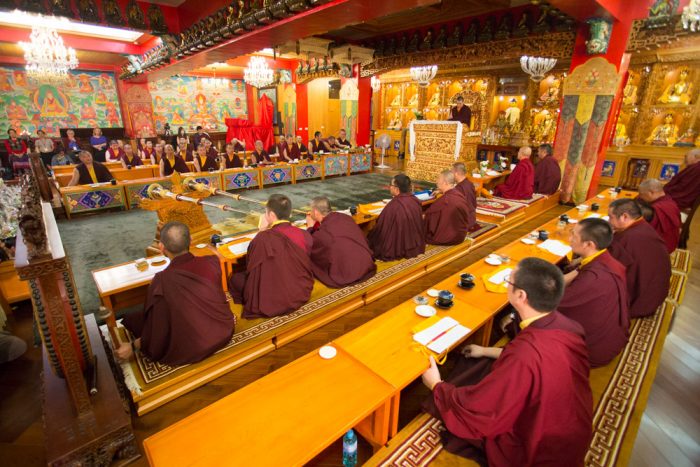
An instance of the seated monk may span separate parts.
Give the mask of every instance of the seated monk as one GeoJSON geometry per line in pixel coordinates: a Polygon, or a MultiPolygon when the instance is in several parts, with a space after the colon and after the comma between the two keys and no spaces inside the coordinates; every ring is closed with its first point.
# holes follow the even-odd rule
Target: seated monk
{"type": "Polygon", "coordinates": [[[89,151],[81,150],[78,155],[80,162],[73,171],[73,175],[71,180],[67,186],[86,185],[109,182],[114,178],[108,168],[101,163],[93,160],[92,154],[89,151]]]}
{"type": "Polygon", "coordinates": [[[348,149],[352,148],[352,144],[351,143],[347,138],[347,134],[345,129],[340,129],[338,138],[336,140],[336,144],[340,147],[344,149],[348,149]]]}
{"type": "Polygon", "coordinates": [[[144,165],[142,159],[136,154],[134,152],[131,144],[125,144],[123,150],[123,154],[121,158],[122,167],[126,169],[133,167],[140,166],[144,165]]]}
{"type": "Polygon", "coordinates": [[[402,173],[393,177],[390,187],[390,192],[393,198],[385,207],[380,214],[375,227],[369,234],[367,240],[376,260],[389,261],[405,258],[412,258],[424,253],[426,244],[422,215],[422,209],[421,202],[413,195],[411,179],[402,173]]]}
{"type": "Polygon", "coordinates": [[[626,267],[626,273],[629,302],[629,313],[631,318],[642,317],[652,315],[664,301],[668,294],[671,271],[670,259],[664,242],[658,234],[643,218],[639,204],[631,199],[617,199],[610,204],[608,209],[609,221],[615,231],[614,238],[608,249],[611,255],[626,267]]]}
{"type": "Polygon", "coordinates": [[[534,185],[534,193],[538,193],[548,195],[554,194],[559,188],[561,180],[561,170],[559,165],[552,155],[552,146],[548,144],[543,144],[538,147],[538,155],[539,163],[535,166],[534,185]]]}
{"type": "Polygon", "coordinates": [[[322,139],[322,134],[319,130],[314,133],[314,139],[309,142],[309,153],[318,153],[322,151],[325,152],[331,152],[331,148],[326,140],[322,139]]]}
{"type": "Polygon", "coordinates": [[[258,140],[255,143],[255,148],[251,155],[252,163],[260,165],[270,165],[274,164],[270,156],[266,150],[265,152],[262,141],[258,140]]]}
{"type": "Polygon", "coordinates": [[[165,144],[165,156],[161,160],[159,164],[160,177],[170,176],[173,172],[184,173],[190,172],[190,171],[185,161],[180,156],[175,154],[172,144],[165,144]]]}
{"type": "Polygon", "coordinates": [[[214,147],[211,140],[207,139],[202,139],[202,143],[205,145],[206,149],[206,153],[208,157],[210,157],[215,160],[217,159],[219,154],[218,150],[214,147]]]}
{"type": "Polygon", "coordinates": [[[289,156],[291,160],[300,160],[302,156],[301,155],[301,149],[299,145],[291,134],[288,134],[286,138],[286,142],[289,149],[289,156]]]}
{"type": "Polygon", "coordinates": [[[121,359],[128,359],[134,351],[141,351],[152,360],[172,366],[195,363],[209,356],[226,345],[234,332],[235,321],[222,287],[220,264],[214,256],[196,257],[190,253],[190,233],[187,225],[177,222],[169,222],[161,228],[159,248],[170,260],[168,267],[155,275],[149,287],[147,299],[142,312],[128,314],[121,323],[137,338],[130,344],[124,343],[115,351],[121,359]]]}
{"type": "Polygon", "coordinates": [[[444,170],[437,177],[437,190],[443,194],[427,210],[424,215],[424,221],[427,243],[435,245],[456,245],[464,241],[475,219],[475,207],[471,207],[460,191],[455,189],[455,176],[450,170],[444,170]]]}
{"type": "Polygon", "coordinates": [[[663,185],[658,179],[647,179],[640,184],[638,189],[639,193],[639,198],[643,201],[650,204],[651,208],[651,219],[647,219],[649,223],[664,241],[669,254],[673,252],[677,247],[679,242],[681,225],[682,225],[680,211],[674,200],[664,192],[663,185]]]}
{"type": "Polygon", "coordinates": [[[303,140],[301,136],[297,136],[296,139],[296,143],[299,148],[299,150],[302,154],[306,154],[307,159],[309,160],[313,160],[313,154],[309,152],[308,148],[307,147],[303,142],[303,140]]]}
{"type": "Polygon", "coordinates": [[[685,163],[686,167],[674,176],[664,187],[665,193],[671,197],[676,203],[680,210],[690,209],[700,196],[700,149],[693,149],[688,152],[685,157],[685,163]]]}
{"type": "Polygon", "coordinates": [[[613,232],[609,223],[601,219],[587,218],[575,225],[570,236],[570,244],[575,255],[579,256],[580,261],[575,264],[576,268],[564,275],[566,286],[563,297],[558,307],[559,312],[577,322],[584,328],[589,360],[592,367],[604,366],[614,359],[628,342],[629,328],[628,302],[625,267],[610,255],[606,249],[613,240],[613,232]]]}
{"type": "Polygon", "coordinates": [[[285,135],[279,135],[279,142],[276,146],[275,149],[278,156],[278,160],[281,162],[290,162],[293,158],[291,157],[290,150],[289,146],[284,136],[285,135]]]}
{"type": "Polygon", "coordinates": [[[336,212],[332,212],[330,202],[327,197],[315,197],[310,204],[311,208],[306,218],[307,225],[313,238],[313,248],[311,254],[312,265],[314,276],[328,287],[340,288],[369,279],[376,273],[376,267],[366,237],[351,216],[336,212]]]}
{"type": "Polygon", "coordinates": [[[476,210],[477,204],[475,188],[473,184],[467,177],[467,170],[464,163],[459,162],[454,164],[453,165],[452,171],[454,175],[456,183],[455,189],[461,193],[465,198],[469,207],[468,213],[469,215],[468,223],[470,227],[476,224],[476,210]]]}
{"type": "Polygon", "coordinates": [[[515,168],[504,183],[495,187],[494,191],[494,195],[503,198],[517,200],[526,200],[532,198],[534,190],[535,167],[530,159],[531,153],[530,147],[521,147],[518,153],[518,163],[515,168]]]}
{"type": "Polygon", "coordinates": [[[164,156],[164,144],[160,143],[158,143],[154,146],[154,150],[150,157],[150,163],[153,165],[157,165],[161,162],[160,161],[164,156]]]}
{"type": "Polygon", "coordinates": [[[178,143],[177,154],[181,157],[183,161],[188,162],[193,161],[193,154],[187,141],[187,138],[181,137],[183,138],[178,138],[178,143]]]}
{"type": "Polygon", "coordinates": [[[110,162],[119,161],[123,159],[124,154],[124,150],[119,146],[119,142],[115,140],[111,140],[110,145],[105,154],[106,160],[110,162]]]}
{"type": "Polygon", "coordinates": [[[243,318],[272,317],[287,314],[299,308],[309,300],[314,283],[311,261],[309,257],[313,241],[309,233],[292,225],[289,220],[292,210],[291,200],[284,195],[274,194],[267,201],[265,213],[261,218],[260,230],[248,247],[245,272],[234,273],[229,280],[229,288],[235,303],[243,303],[243,318]]]}
{"type": "Polygon", "coordinates": [[[592,433],[592,395],[589,383],[589,364],[583,329],[580,324],[556,311],[564,289],[563,275],[556,266],[537,258],[524,258],[508,278],[508,300],[520,316],[522,331],[504,348],[467,345],[462,352],[465,358],[460,358],[449,378],[443,382],[434,359],[430,356],[430,367],[423,375],[423,383],[434,392],[424,406],[429,413],[441,419],[447,431],[442,433],[442,445],[449,452],[477,460],[480,465],[503,466],[583,466],[592,433]]]}
{"type": "Polygon", "coordinates": [[[235,144],[232,142],[226,144],[226,149],[225,153],[220,156],[220,170],[235,168],[243,168],[243,162],[240,158],[235,150],[235,144]]]}
{"type": "Polygon", "coordinates": [[[202,172],[211,171],[219,169],[219,164],[216,156],[213,157],[208,153],[206,144],[202,142],[197,149],[194,159],[194,166],[195,172],[202,172]]]}

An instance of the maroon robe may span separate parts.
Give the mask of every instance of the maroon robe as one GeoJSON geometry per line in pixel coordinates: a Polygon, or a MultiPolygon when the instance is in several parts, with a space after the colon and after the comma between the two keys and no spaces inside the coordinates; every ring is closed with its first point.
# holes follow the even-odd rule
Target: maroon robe
{"type": "Polygon", "coordinates": [[[327,152],[330,151],[330,147],[326,141],[322,139],[317,142],[314,138],[310,142],[310,148],[309,148],[311,153],[317,153],[321,151],[327,152]]]}
{"type": "MultiPolygon", "coordinates": [[[[488,374],[479,383],[459,387],[449,381],[436,384],[433,394],[434,407],[428,409],[433,415],[442,419],[449,433],[443,434],[443,445],[447,451],[463,454],[465,447],[477,446],[484,449],[490,467],[543,465],[550,466],[582,466],[592,434],[592,396],[589,384],[589,363],[581,326],[557,312],[553,312],[533,322],[505,347],[499,358],[494,361],[488,374]]],[[[459,381],[461,374],[457,374],[449,379],[459,381]]]]}
{"type": "Polygon", "coordinates": [[[345,139],[337,138],[336,141],[338,146],[345,148],[351,148],[352,146],[351,142],[349,140],[345,139]]]}
{"type": "Polygon", "coordinates": [[[455,189],[450,189],[444,195],[439,198],[426,210],[424,219],[426,236],[426,243],[436,245],[456,245],[462,243],[473,224],[470,224],[470,220],[475,218],[474,214],[470,212],[470,207],[461,192],[455,189]]]}
{"type": "Polygon", "coordinates": [[[125,155],[124,149],[120,148],[119,147],[116,153],[112,150],[111,146],[105,151],[106,159],[109,162],[114,161],[118,161],[122,160],[125,155]]]}
{"type": "Polygon", "coordinates": [[[220,264],[214,256],[196,257],[189,252],[172,259],[168,267],[155,275],[149,287],[146,301],[143,312],[129,314],[123,320],[124,326],[137,337],[141,337],[141,351],[154,361],[173,366],[188,364],[200,361],[223,347],[229,342],[234,330],[235,321],[222,287],[220,264]]]}
{"type": "Polygon", "coordinates": [[[240,151],[244,151],[245,149],[243,145],[239,142],[235,142],[237,143],[234,143],[234,151],[238,152],[240,151]]]}
{"type": "Polygon", "coordinates": [[[461,109],[458,109],[456,105],[450,109],[450,116],[449,121],[458,121],[466,125],[470,125],[471,117],[471,110],[467,105],[463,105],[461,109]]]}
{"type": "MultiPolygon", "coordinates": [[[[97,179],[97,183],[103,183],[111,181],[114,178],[108,168],[101,163],[93,160],[93,168],[97,179]]],[[[89,185],[95,183],[92,178],[86,165],[81,162],[76,168],[78,171],[79,176],[78,183],[80,185],[89,185]]]]}
{"type": "Polygon", "coordinates": [[[194,155],[193,157],[193,152],[189,149],[187,149],[183,151],[178,151],[177,150],[176,155],[180,156],[185,162],[189,162],[193,161],[194,155]]]}
{"type": "Polygon", "coordinates": [[[222,156],[225,163],[225,168],[229,169],[234,168],[239,168],[243,167],[243,164],[238,154],[234,153],[232,158],[227,154],[223,154],[222,156]]]}
{"type": "Polygon", "coordinates": [[[153,148],[149,150],[148,148],[144,148],[140,151],[143,153],[143,159],[150,161],[151,157],[151,156],[155,155],[155,149],[153,148]]]}
{"type": "Polygon", "coordinates": [[[700,195],[700,160],[688,166],[673,177],[664,187],[665,193],[671,197],[676,203],[679,209],[683,210],[691,208],[700,195]]]}
{"type": "Polygon", "coordinates": [[[504,183],[495,187],[493,195],[508,199],[519,200],[526,200],[532,198],[534,190],[535,169],[531,160],[527,158],[519,161],[515,168],[504,183]]]}
{"type": "Polygon", "coordinates": [[[564,295],[558,307],[559,312],[579,323],[585,331],[585,339],[591,367],[599,367],[605,365],[615,358],[628,342],[629,332],[629,318],[625,267],[606,251],[580,268],[577,277],[566,287],[564,295]]]}
{"type": "Polygon", "coordinates": [[[552,155],[543,158],[535,167],[534,186],[534,192],[547,195],[555,194],[559,187],[561,180],[561,170],[559,165],[552,155]]]}
{"type": "Polygon", "coordinates": [[[659,235],[663,239],[669,254],[673,252],[678,246],[680,235],[680,231],[682,224],[680,215],[680,211],[674,200],[668,195],[664,195],[652,203],[651,206],[654,212],[650,224],[659,235]]]}
{"type": "Polygon", "coordinates": [[[626,267],[630,317],[634,318],[652,315],[664,301],[668,294],[671,272],[670,259],[664,242],[650,225],[642,218],[623,231],[615,232],[613,241],[608,250],[611,255],[626,267]]]}
{"type": "Polygon", "coordinates": [[[271,160],[270,156],[267,151],[263,150],[259,153],[257,151],[253,151],[251,154],[253,161],[254,164],[271,163],[272,163],[272,158],[271,160]]]}
{"type": "Polygon", "coordinates": [[[172,166],[167,156],[164,156],[162,160],[164,165],[164,175],[167,176],[171,175],[172,173],[176,171],[179,173],[186,173],[190,171],[190,170],[185,162],[181,157],[176,155],[173,162],[172,166]]]}
{"type": "Polygon", "coordinates": [[[134,154],[132,156],[131,160],[127,160],[127,156],[124,152],[124,154],[122,154],[121,160],[128,166],[135,167],[144,165],[142,160],[138,155],[134,154]]]}
{"type": "Polygon", "coordinates": [[[287,161],[293,159],[290,155],[290,150],[288,145],[285,141],[285,143],[279,143],[277,146],[277,151],[279,158],[280,161],[287,161]]]}
{"type": "Polygon", "coordinates": [[[198,164],[199,163],[201,171],[204,172],[211,170],[218,170],[220,167],[216,160],[216,157],[211,157],[213,156],[208,155],[203,158],[198,154],[196,154],[198,164]]]}
{"type": "Polygon", "coordinates": [[[421,203],[412,193],[401,193],[390,201],[382,211],[374,228],[367,237],[369,245],[376,260],[389,261],[405,258],[412,258],[424,252],[426,246],[421,203]]]}
{"type": "Polygon", "coordinates": [[[290,159],[294,160],[297,159],[301,159],[301,151],[297,143],[293,143],[290,147],[289,154],[290,159]]]}
{"type": "Polygon", "coordinates": [[[466,177],[464,180],[456,184],[455,189],[459,191],[465,198],[469,207],[468,214],[468,222],[470,227],[476,224],[476,210],[477,206],[476,191],[474,186],[472,182],[466,177]]]}
{"type": "Polygon", "coordinates": [[[312,240],[308,233],[286,222],[258,233],[249,245],[246,260],[246,272],[232,275],[229,283],[230,291],[235,303],[243,303],[243,318],[272,317],[287,314],[298,309],[309,300],[314,283],[313,272],[309,256],[312,240]]]}
{"type": "Polygon", "coordinates": [[[311,257],[314,276],[327,286],[334,288],[340,288],[369,279],[376,273],[376,267],[366,237],[351,216],[336,212],[331,212],[323,220],[318,228],[310,230],[313,237],[313,245],[311,257]]]}

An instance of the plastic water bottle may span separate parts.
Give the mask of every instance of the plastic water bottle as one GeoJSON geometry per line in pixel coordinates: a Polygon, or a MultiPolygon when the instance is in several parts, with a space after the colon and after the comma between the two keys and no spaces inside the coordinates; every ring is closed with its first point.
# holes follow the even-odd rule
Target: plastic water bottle
{"type": "Polygon", "coordinates": [[[350,429],[343,437],[343,467],[354,467],[357,463],[357,438],[355,433],[353,429],[350,429]]]}

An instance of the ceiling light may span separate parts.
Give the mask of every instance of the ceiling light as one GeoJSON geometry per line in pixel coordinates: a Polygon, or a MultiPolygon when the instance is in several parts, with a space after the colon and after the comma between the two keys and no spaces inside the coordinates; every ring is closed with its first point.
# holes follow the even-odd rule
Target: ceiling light
{"type": "Polygon", "coordinates": [[[54,29],[58,32],[100,38],[109,39],[126,42],[134,42],[142,36],[144,32],[87,24],[80,22],[74,22],[66,18],[51,16],[46,16],[15,10],[11,12],[5,11],[0,11],[0,25],[15,27],[21,27],[32,28],[36,26],[41,26],[54,29]]]}
{"type": "Polygon", "coordinates": [[[265,87],[273,83],[274,77],[273,70],[268,67],[266,60],[262,57],[256,56],[252,56],[247,66],[244,70],[244,81],[248,84],[257,88],[265,87]]]}
{"type": "Polygon", "coordinates": [[[410,72],[411,78],[415,81],[421,86],[427,86],[430,82],[435,76],[438,69],[437,65],[428,66],[414,67],[410,68],[410,72]]]}
{"type": "Polygon", "coordinates": [[[537,57],[527,56],[522,56],[520,60],[521,67],[524,72],[528,73],[533,81],[538,82],[542,80],[548,71],[549,72],[556,64],[558,59],[552,58],[537,57]]]}
{"type": "Polygon", "coordinates": [[[18,42],[25,54],[27,76],[39,82],[46,82],[58,84],[66,80],[68,76],[68,72],[78,66],[75,50],[71,48],[66,48],[62,39],[54,29],[43,26],[37,26],[32,29],[29,42],[18,42]]]}

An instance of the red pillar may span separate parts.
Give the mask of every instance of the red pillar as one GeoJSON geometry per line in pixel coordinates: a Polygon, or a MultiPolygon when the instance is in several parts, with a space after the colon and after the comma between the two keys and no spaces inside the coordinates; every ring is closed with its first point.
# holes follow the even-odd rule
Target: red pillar
{"type": "Polygon", "coordinates": [[[295,134],[302,137],[305,142],[309,142],[308,127],[308,99],[307,84],[296,84],[297,116],[297,127],[295,130],[295,134]]]}
{"type": "Polygon", "coordinates": [[[370,141],[372,93],[371,82],[371,77],[360,77],[358,80],[358,88],[359,92],[358,103],[358,124],[356,140],[356,144],[359,146],[369,144],[370,141]]]}

